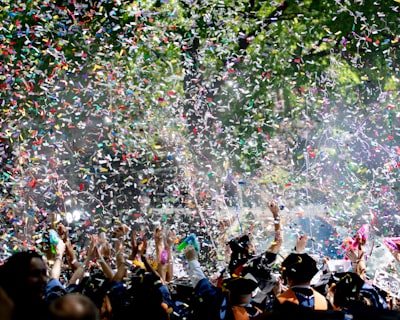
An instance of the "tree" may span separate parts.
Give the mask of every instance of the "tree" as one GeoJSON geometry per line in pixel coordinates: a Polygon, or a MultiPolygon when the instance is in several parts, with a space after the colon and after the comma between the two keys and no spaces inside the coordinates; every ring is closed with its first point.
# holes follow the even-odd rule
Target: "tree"
{"type": "MultiPolygon", "coordinates": [[[[320,201],[326,205],[329,214],[339,211],[357,216],[367,210],[372,214],[382,209],[389,199],[391,213],[397,209],[398,145],[398,110],[397,103],[398,59],[395,53],[398,46],[397,6],[392,3],[361,1],[283,1],[170,1],[123,1],[40,1],[3,3],[1,33],[1,80],[2,134],[15,148],[14,165],[17,169],[4,182],[17,181],[15,189],[28,185],[24,196],[36,204],[25,208],[26,213],[46,208],[65,213],[65,196],[75,198],[75,205],[88,206],[91,214],[118,216],[132,207],[139,212],[141,197],[150,196],[153,205],[200,203],[199,193],[207,194],[208,199],[218,196],[223,185],[236,196],[239,181],[257,185],[259,181],[272,181],[270,192],[300,200],[307,189],[307,202],[320,201]]],[[[345,215],[340,223],[349,222],[345,215]]]]}

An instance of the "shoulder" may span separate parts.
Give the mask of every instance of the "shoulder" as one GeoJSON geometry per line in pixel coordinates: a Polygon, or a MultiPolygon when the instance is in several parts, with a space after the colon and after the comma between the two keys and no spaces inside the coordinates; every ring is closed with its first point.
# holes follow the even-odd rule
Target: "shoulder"
{"type": "Polygon", "coordinates": [[[320,293],[314,289],[312,289],[314,297],[314,309],[317,310],[327,310],[328,308],[328,301],[325,296],[320,293]]]}
{"type": "Polygon", "coordinates": [[[231,306],[234,317],[235,320],[249,320],[249,317],[246,309],[242,306],[231,306]]]}
{"type": "Polygon", "coordinates": [[[50,279],[46,285],[45,292],[45,300],[49,303],[53,301],[55,299],[62,296],[66,293],[66,289],[65,288],[59,280],[53,278],[51,279],[50,279]]]}
{"type": "Polygon", "coordinates": [[[295,296],[295,295],[294,291],[290,288],[288,288],[288,289],[284,291],[280,294],[279,293],[278,298],[281,297],[288,298],[286,297],[291,297],[295,296]]]}

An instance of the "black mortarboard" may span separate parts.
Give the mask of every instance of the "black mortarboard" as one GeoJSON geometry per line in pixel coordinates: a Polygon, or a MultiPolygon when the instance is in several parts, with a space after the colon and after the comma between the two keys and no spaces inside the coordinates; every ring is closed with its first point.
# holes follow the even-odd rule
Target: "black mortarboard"
{"type": "Polygon", "coordinates": [[[231,293],[236,294],[249,294],[253,292],[258,286],[258,283],[250,279],[249,279],[242,277],[238,277],[236,278],[230,278],[224,281],[224,282],[223,286],[228,289],[231,293]]]}
{"type": "Polygon", "coordinates": [[[298,253],[290,253],[286,258],[281,264],[282,270],[282,274],[283,278],[288,278],[294,281],[299,282],[307,282],[311,280],[318,271],[317,265],[315,260],[309,255],[305,253],[302,254],[298,253]]]}

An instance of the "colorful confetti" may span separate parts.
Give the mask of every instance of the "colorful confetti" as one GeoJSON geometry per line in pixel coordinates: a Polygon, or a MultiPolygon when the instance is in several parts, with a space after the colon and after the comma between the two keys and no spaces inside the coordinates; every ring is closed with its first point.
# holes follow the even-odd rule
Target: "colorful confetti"
{"type": "Polygon", "coordinates": [[[399,182],[400,162],[399,57],[398,1],[368,3],[361,1],[264,2],[190,1],[60,1],[2,1],[0,31],[0,153],[1,157],[0,202],[1,241],[6,245],[5,256],[20,245],[39,246],[43,235],[54,221],[68,219],[75,232],[107,230],[118,220],[130,225],[140,224],[151,227],[163,221],[182,230],[181,239],[193,232],[201,233],[200,243],[213,249],[220,261],[224,251],[218,238],[220,222],[229,221],[227,233],[232,236],[250,227],[260,249],[266,246],[266,240],[272,233],[259,193],[281,201],[289,249],[294,233],[301,232],[312,234],[312,250],[326,253],[326,247],[340,249],[340,243],[364,224],[370,225],[373,238],[399,237],[399,182]]]}

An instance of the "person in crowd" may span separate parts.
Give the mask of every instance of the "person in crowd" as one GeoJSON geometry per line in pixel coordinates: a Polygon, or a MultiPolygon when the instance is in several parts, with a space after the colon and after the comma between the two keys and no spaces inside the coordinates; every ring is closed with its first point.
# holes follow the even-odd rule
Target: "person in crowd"
{"type": "Polygon", "coordinates": [[[164,229],[160,226],[156,226],[153,237],[155,242],[157,268],[157,270],[164,282],[168,282],[172,280],[173,276],[173,272],[172,247],[176,239],[175,231],[171,229],[164,229]]]}
{"type": "Polygon", "coordinates": [[[11,301],[13,306],[13,319],[26,319],[27,317],[35,319],[46,319],[48,304],[55,298],[65,293],[64,288],[59,281],[61,270],[62,258],[65,251],[65,244],[60,240],[55,247],[56,252],[54,262],[49,275],[47,265],[44,259],[38,252],[31,250],[18,252],[12,255],[0,268],[0,286],[11,301]]]}
{"type": "Polygon", "coordinates": [[[359,275],[362,280],[366,280],[366,262],[365,247],[367,239],[361,233],[357,232],[355,236],[354,243],[346,252],[346,257],[351,261],[352,265],[352,270],[359,275]]]}
{"type": "Polygon", "coordinates": [[[311,280],[318,271],[316,261],[311,256],[306,253],[290,253],[281,264],[282,272],[282,277],[286,282],[289,288],[277,296],[277,300],[280,304],[284,304],[286,302],[290,302],[298,305],[316,310],[328,310],[328,303],[325,297],[310,286],[311,280]]]}
{"type": "Polygon", "coordinates": [[[87,295],[92,298],[97,306],[100,310],[101,319],[130,319],[132,314],[139,318],[158,319],[168,319],[170,313],[174,306],[171,300],[169,292],[165,282],[147,259],[146,255],[147,245],[147,240],[141,237],[139,238],[135,231],[131,231],[130,253],[127,253],[129,244],[125,241],[130,229],[124,225],[118,225],[113,231],[111,236],[113,241],[113,246],[108,246],[106,237],[102,239],[97,238],[97,245],[95,245],[95,251],[94,260],[99,268],[96,267],[97,276],[93,277],[89,276],[88,282],[83,288],[82,293],[87,295]],[[105,260],[103,247],[108,248],[106,253],[109,258],[105,260]]]}
{"type": "Polygon", "coordinates": [[[11,320],[13,315],[14,305],[13,301],[9,298],[7,294],[4,290],[4,289],[0,287],[0,319],[5,320],[11,320]]]}
{"type": "Polygon", "coordinates": [[[204,319],[215,320],[224,320],[233,319],[232,309],[230,308],[228,296],[227,294],[223,292],[222,288],[212,285],[204,273],[198,260],[198,254],[194,246],[189,245],[184,249],[184,254],[187,261],[187,269],[194,292],[195,299],[192,302],[191,310],[192,309],[191,319],[196,320],[204,319]]]}
{"type": "Polygon", "coordinates": [[[283,240],[282,234],[281,223],[279,213],[280,209],[278,203],[275,201],[270,201],[262,197],[269,210],[273,214],[274,234],[274,239],[270,247],[261,254],[257,255],[249,251],[250,246],[250,239],[246,234],[229,242],[232,252],[229,267],[230,273],[232,277],[241,276],[254,278],[258,284],[258,288],[253,299],[254,304],[263,309],[267,309],[271,307],[274,299],[274,295],[272,291],[277,282],[278,277],[273,274],[273,268],[283,240]]]}
{"type": "Polygon", "coordinates": [[[100,311],[100,317],[104,320],[109,320],[123,315],[126,299],[125,300],[126,289],[124,285],[124,279],[127,275],[127,268],[125,256],[126,249],[125,244],[126,236],[130,229],[124,224],[119,224],[112,230],[111,238],[114,244],[111,245],[103,232],[97,236],[92,236],[89,251],[93,253],[87,255],[84,265],[88,265],[86,260],[88,259],[94,262],[91,267],[91,272],[81,288],[81,292],[91,298],[100,311]]]}
{"type": "Polygon", "coordinates": [[[45,297],[46,286],[48,282],[48,272],[46,264],[41,255],[34,251],[17,252],[11,256],[1,268],[0,273],[0,285],[13,304],[13,319],[25,319],[29,318],[40,319],[46,319],[47,305],[45,297]]]}
{"type": "Polygon", "coordinates": [[[254,280],[243,277],[238,277],[234,278],[227,279],[223,285],[229,292],[229,301],[233,314],[234,320],[248,320],[257,318],[263,311],[256,306],[252,304],[252,300],[253,292],[258,288],[258,283],[254,280]]]}
{"type": "Polygon", "coordinates": [[[92,300],[86,296],[81,294],[73,293],[69,293],[52,301],[49,307],[49,319],[52,320],[100,320],[100,315],[99,310],[92,300]]]}
{"type": "MultiPolygon", "coordinates": [[[[148,261],[145,255],[143,255],[142,260],[145,265],[145,269],[139,274],[137,274],[135,283],[133,282],[131,291],[132,297],[126,311],[127,314],[134,314],[139,319],[148,319],[169,320],[172,309],[165,301],[165,294],[169,297],[168,290],[164,284],[162,279],[156,270],[151,265],[148,261]]],[[[126,319],[130,319],[129,315],[126,319]]]]}
{"type": "Polygon", "coordinates": [[[332,305],[335,310],[356,310],[365,306],[372,307],[376,309],[385,310],[389,309],[385,300],[385,299],[375,287],[365,281],[355,272],[347,272],[343,273],[337,273],[333,275],[333,282],[330,287],[327,296],[332,305]]]}
{"type": "Polygon", "coordinates": [[[174,250],[174,243],[177,237],[174,231],[158,226],[148,239],[123,224],[116,224],[107,232],[86,236],[87,244],[78,251],[69,237],[68,229],[60,223],[56,229],[62,241],[54,242],[54,258],[49,262],[34,250],[15,253],[0,268],[0,320],[38,319],[49,320],[83,319],[122,320],[134,318],[172,320],[185,318],[189,320],[208,319],[215,320],[270,319],[285,319],[294,315],[298,318],[317,319],[329,319],[339,316],[352,315],[354,319],[370,319],[369,315],[379,318],[396,319],[395,314],[384,313],[388,308],[379,290],[364,279],[365,269],[363,254],[364,239],[360,237],[354,250],[346,255],[353,263],[354,272],[334,273],[325,267],[324,271],[331,274],[331,284],[327,298],[311,286],[311,280],[318,270],[316,261],[305,250],[308,239],[307,235],[298,236],[294,253],[288,255],[281,264],[281,280],[285,285],[276,290],[279,284],[277,262],[282,241],[282,230],[278,204],[274,201],[265,201],[274,219],[274,241],[268,249],[257,255],[251,243],[251,235],[246,234],[229,241],[232,253],[228,267],[228,279],[223,279],[226,274],[221,272],[218,286],[209,281],[204,268],[200,265],[199,258],[202,249],[198,242],[185,248],[180,258],[174,250]],[[174,259],[185,263],[193,294],[189,294],[185,302],[186,306],[182,313],[168,287],[174,277],[172,263],[174,259]],[[63,274],[67,282],[63,285],[59,280],[63,274]],[[152,250],[154,243],[154,259],[152,250]]]}

